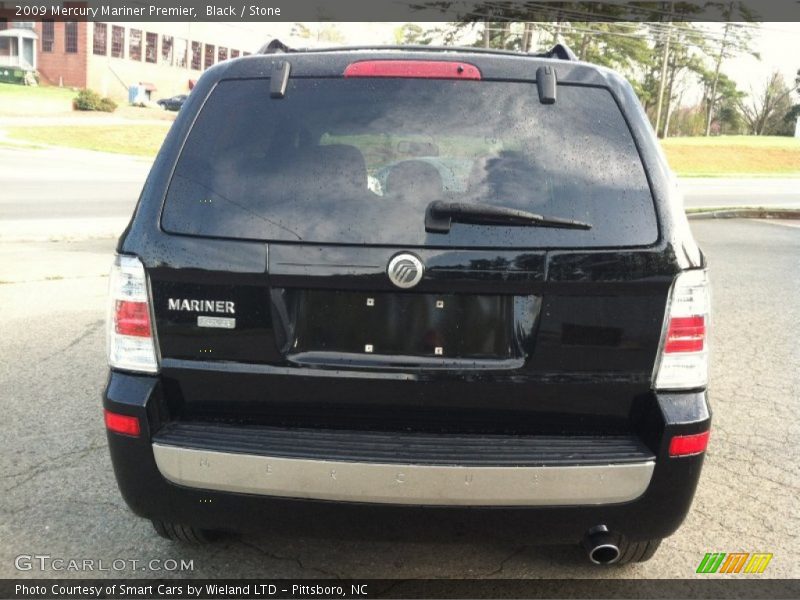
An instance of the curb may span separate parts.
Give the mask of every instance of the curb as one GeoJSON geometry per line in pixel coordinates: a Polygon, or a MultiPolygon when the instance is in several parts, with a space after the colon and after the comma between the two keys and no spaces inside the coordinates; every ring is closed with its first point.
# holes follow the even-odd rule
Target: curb
{"type": "Polygon", "coordinates": [[[784,208],[750,207],[743,207],[739,208],[691,208],[686,211],[688,219],[713,219],[736,218],[777,219],[800,219],[800,209],[784,208]]]}

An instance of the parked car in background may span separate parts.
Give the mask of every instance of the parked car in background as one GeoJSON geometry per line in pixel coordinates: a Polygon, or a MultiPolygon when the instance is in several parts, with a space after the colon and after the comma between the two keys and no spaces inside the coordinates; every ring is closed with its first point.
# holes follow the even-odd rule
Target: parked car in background
{"type": "Polygon", "coordinates": [[[175,111],[179,111],[187,99],[189,95],[183,94],[167,98],[158,100],[157,104],[162,107],[166,110],[175,111]]]}

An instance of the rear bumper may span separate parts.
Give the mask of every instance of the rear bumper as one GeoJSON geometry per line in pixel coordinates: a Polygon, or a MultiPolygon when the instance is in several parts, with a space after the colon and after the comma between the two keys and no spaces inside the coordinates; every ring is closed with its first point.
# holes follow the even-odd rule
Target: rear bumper
{"type": "Polygon", "coordinates": [[[532,459],[520,467],[497,464],[431,464],[421,461],[347,459],[325,460],[184,446],[154,436],[151,428],[161,422],[164,403],[158,378],[111,372],[103,403],[108,410],[140,417],[143,433],[136,438],[108,432],[113,466],[121,492],[132,510],[142,517],[186,523],[212,529],[247,530],[274,526],[277,518],[292,529],[319,528],[322,521],[341,522],[349,518],[396,522],[400,513],[432,519],[438,527],[453,519],[468,519],[481,526],[510,528],[521,533],[528,528],[540,541],[578,542],[589,528],[601,523],[633,540],[666,537],[679,527],[690,507],[704,455],[670,458],[667,450],[671,437],[708,430],[710,419],[705,392],[657,395],[650,398],[638,419],[643,425],[642,439],[650,449],[649,456],[589,464],[555,464],[532,459]]]}
{"type": "Polygon", "coordinates": [[[350,502],[442,506],[540,506],[618,503],[635,499],[647,489],[655,465],[653,461],[633,464],[577,466],[511,467],[469,467],[454,465],[422,465],[299,459],[199,450],[155,443],[153,447],[155,460],[160,473],[172,483],[192,488],[269,496],[350,502]]]}

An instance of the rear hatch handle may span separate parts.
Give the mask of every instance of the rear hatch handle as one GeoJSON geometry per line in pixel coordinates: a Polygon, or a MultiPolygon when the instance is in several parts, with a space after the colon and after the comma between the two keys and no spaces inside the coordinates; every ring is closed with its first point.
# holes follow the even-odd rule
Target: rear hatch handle
{"type": "Polygon", "coordinates": [[[435,200],[427,206],[425,218],[425,230],[430,233],[449,233],[453,222],[482,225],[521,226],[527,226],[587,230],[592,228],[591,224],[569,219],[550,217],[521,210],[483,204],[435,200]]]}

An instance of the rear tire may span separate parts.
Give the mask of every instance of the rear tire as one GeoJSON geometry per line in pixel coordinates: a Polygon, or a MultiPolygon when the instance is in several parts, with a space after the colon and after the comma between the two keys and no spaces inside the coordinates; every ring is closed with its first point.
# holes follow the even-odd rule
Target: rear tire
{"type": "Polygon", "coordinates": [[[636,542],[631,542],[623,540],[620,544],[620,558],[613,564],[617,564],[621,565],[636,562],[644,562],[652,558],[659,546],[662,540],[660,539],[655,539],[636,542]]]}
{"type": "Polygon", "coordinates": [[[197,528],[187,525],[156,520],[151,520],[152,524],[157,534],[166,539],[187,544],[200,545],[207,544],[212,542],[219,538],[219,535],[214,532],[197,528]]]}

